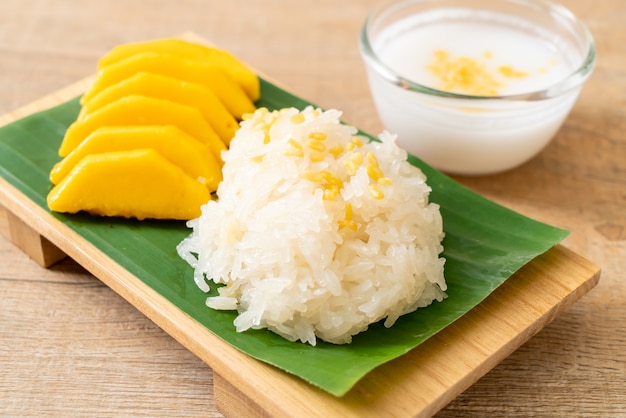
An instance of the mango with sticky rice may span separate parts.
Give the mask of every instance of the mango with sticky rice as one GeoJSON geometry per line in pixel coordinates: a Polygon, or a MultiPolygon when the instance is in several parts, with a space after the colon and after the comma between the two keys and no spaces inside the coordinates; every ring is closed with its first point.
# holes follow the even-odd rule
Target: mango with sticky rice
{"type": "Polygon", "coordinates": [[[252,101],[258,100],[260,96],[260,86],[259,79],[253,71],[230,53],[225,50],[176,38],[166,38],[118,45],[114,47],[99,60],[97,68],[101,69],[119,62],[133,55],[144,52],[150,52],[174,56],[185,60],[214,63],[233,78],[243,89],[252,101]]]}

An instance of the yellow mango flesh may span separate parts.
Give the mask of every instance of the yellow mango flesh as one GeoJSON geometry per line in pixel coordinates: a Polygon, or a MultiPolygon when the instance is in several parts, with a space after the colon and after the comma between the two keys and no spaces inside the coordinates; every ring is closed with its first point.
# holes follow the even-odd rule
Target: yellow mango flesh
{"type": "Polygon", "coordinates": [[[218,65],[240,85],[252,101],[258,100],[260,96],[260,89],[259,80],[255,73],[227,51],[178,39],[169,38],[119,45],[113,48],[99,60],[98,65],[99,70],[139,53],[148,51],[163,54],[172,55],[186,60],[210,62],[218,65]]]}
{"type": "Polygon", "coordinates": [[[104,106],[86,117],[71,124],[66,133],[59,149],[59,156],[65,157],[99,127],[107,126],[174,125],[189,135],[202,142],[208,146],[215,157],[221,164],[221,151],[227,149],[223,142],[204,118],[198,109],[170,101],[135,95],[130,95],[104,106]]]}
{"type": "Polygon", "coordinates": [[[104,106],[129,95],[138,95],[171,101],[197,108],[227,146],[239,127],[237,121],[230,113],[216,95],[208,88],[200,84],[182,81],[174,78],[152,73],[141,72],[106,88],[84,103],[78,119],[83,119],[104,106]]]}
{"type": "Polygon", "coordinates": [[[216,65],[203,62],[186,60],[172,55],[168,55],[151,52],[141,52],[99,70],[93,85],[81,98],[82,105],[106,88],[132,76],[140,72],[149,72],[204,85],[214,92],[228,110],[235,118],[240,119],[245,113],[251,113],[256,109],[253,102],[236,82],[216,65]]]}
{"type": "Polygon", "coordinates": [[[221,166],[206,145],[201,143],[174,126],[125,126],[121,127],[102,127],[97,129],[82,142],[66,157],[54,166],[50,173],[50,179],[53,184],[59,184],[83,158],[89,155],[118,151],[127,151],[141,149],[153,149],[172,163],[184,170],[191,178],[195,179],[206,186],[210,192],[215,192],[222,179],[221,166]]]}
{"type": "Polygon", "coordinates": [[[206,187],[190,177],[180,168],[167,160],[154,150],[150,149],[114,152],[88,155],[48,194],[47,202],[50,209],[57,212],[72,213],[83,211],[96,215],[135,218],[140,220],[148,218],[188,220],[198,217],[201,213],[201,206],[210,199],[210,193],[206,187]]]}

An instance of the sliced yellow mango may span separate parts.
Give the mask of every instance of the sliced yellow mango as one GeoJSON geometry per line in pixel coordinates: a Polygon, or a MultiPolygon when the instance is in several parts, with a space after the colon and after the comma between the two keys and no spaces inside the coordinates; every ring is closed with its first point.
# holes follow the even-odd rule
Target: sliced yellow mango
{"type": "Polygon", "coordinates": [[[171,125],[176,126],[187,134],[208,145],[215,157],[221,162],[221,151],[227,149],[223,142],[204,118],[198,109],[170,101],[136,95],[130,95],[104,106],[86,117],[71,124],[67,130],[59,150],[59,156],[65,157],[98,128],[105,126],[171,125]]]}
{"type": "Polygon", "coordinates": [[[84,103],[78,118],[83,119],[88,115],[108,104],[129,95],[133,94],[173,101],[185,105],[195,107],[200,111],[225,144],[229,144],[239,126],[236,120],[225,107],[213,91],[200,84],[188,82],[157,74],[141,72],[108,87],[84,103]]]}
{"type": "Polygon", "coordinates": [[[151,52],[141,52],[99,70],[93,85],[81,98],[82,105],[106,88],[140,72],[150,72],[204,85],[215,93],[232,115],[239,120],[243,114],[254,112],[255,107],[253,102],[236,82],[216,65],[182,59],[173,55],[168,55],[151,52]]]}
{"type": "Polygon", "coordinates": [[[260,90],[259,79],[252,70],[237,59],[227,51],[179,39],[168,38],[120,45],[115,47],[102,57],[97,64],[99,69],[116,63],[138,53],[145,52],[152,52],[176,56],[183,59],[208,63],[215,63],[239,83],[253,102],[260,98],[260,90]]]}
{"type": "Polygon", "coordinates": [[[144,219],[169,219],[188,220],[198,217],[201,212],[200,207],[210,199],[210,194],[206,187],[190,177],[180,168],[167,160],[156,151],[151,149],[132,150],[88,155],[57,185],[52,189],[47,198],[47,202],[50,209],[57,212],[74,213],[82,211],[97,215],[144,219]]]}
{"type": "Polygon", "coordinates": [[[222,180],[221,165],[215,158],[207,146],[188,135],[175,126],[124,126],[122,127],[102,127],[97,129],[92,133],[62,160],[55,165],[50,173],[50,179],[53,184],[57,184],[62,181],[81,160],[88,155],[109,152],[152,148],[169,161],[183,169],[189,176],[206,185],[210,192],[216,191],[220,181],[222,180]]]}

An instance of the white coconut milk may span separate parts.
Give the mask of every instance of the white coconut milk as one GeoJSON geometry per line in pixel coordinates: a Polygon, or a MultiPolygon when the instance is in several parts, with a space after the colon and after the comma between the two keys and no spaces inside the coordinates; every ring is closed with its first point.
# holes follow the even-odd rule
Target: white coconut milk
{"type": "MultiPolygon", "coordinates": [[[[506,15],[460,9],[441,9],[408,17],[385,28],[376,38],[372,46],[381,61],[399,75],[411,81],[431,88],[473,96],[500,96],[524,94],[548,89],[574,72],[580,57],[565,40],[523,20],[506,15]]],[[[369,73],[373,96],[386,129],[399,134],[398,143],[414,154],[440,169],[453,173],[478,174],[500,171],[522,163],[537,153],[557,131],[577,97],[579,88],[553,99],[537,101],[515,100],[466,100],[452,99],[406,90],[392,84],[370,69],[369,73]]]]}

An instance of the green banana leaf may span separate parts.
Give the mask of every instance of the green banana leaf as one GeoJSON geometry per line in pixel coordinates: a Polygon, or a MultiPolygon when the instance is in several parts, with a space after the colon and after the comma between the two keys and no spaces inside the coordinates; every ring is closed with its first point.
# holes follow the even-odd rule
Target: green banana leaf
{"type": "MultiPolygon", "coordinates": [[[[232,323],[235,317],[233,312],[211,310],[204,305],[206,295],[194,285],[192,269],[176,254],[176,245],[191,232],[183,222],[143,221],[103,218],[79,214],[74,215],[52,214],[89,241],[111,258],[212,332],[245,353],[291,373],[336,396],[342,396],[362,377],[376,367],[407,352],[450,324],[478,304],[522,266],[566,237],[568,232],[532,220],[496,204],[465,188],[411,155],[410,162],[424,171],[432,188],[431,200],[440,205],[446,234],[444,242],[445,274],[448,285],[448,299],[402,317],[389,330],[380,324],[373,324],[367,331],[356,336],[350,345],[334,345],[319,341],[315,347],[300,343],[292,343],[266,330],[252,330],[237,334],[232,323]]],[[[48,178],[49,170],[59,159],[57,151],[67,127],[75,120],[80,108],[77,98],[50,109],[31,115],[0,128],[0,175],[38,205],[47,210],[46,197],[51,187],[48,178]]],[[[300,108],[311,104],[262,79],[262,97],[256,105],[274,109],[292,106],[300,108]]]]}

